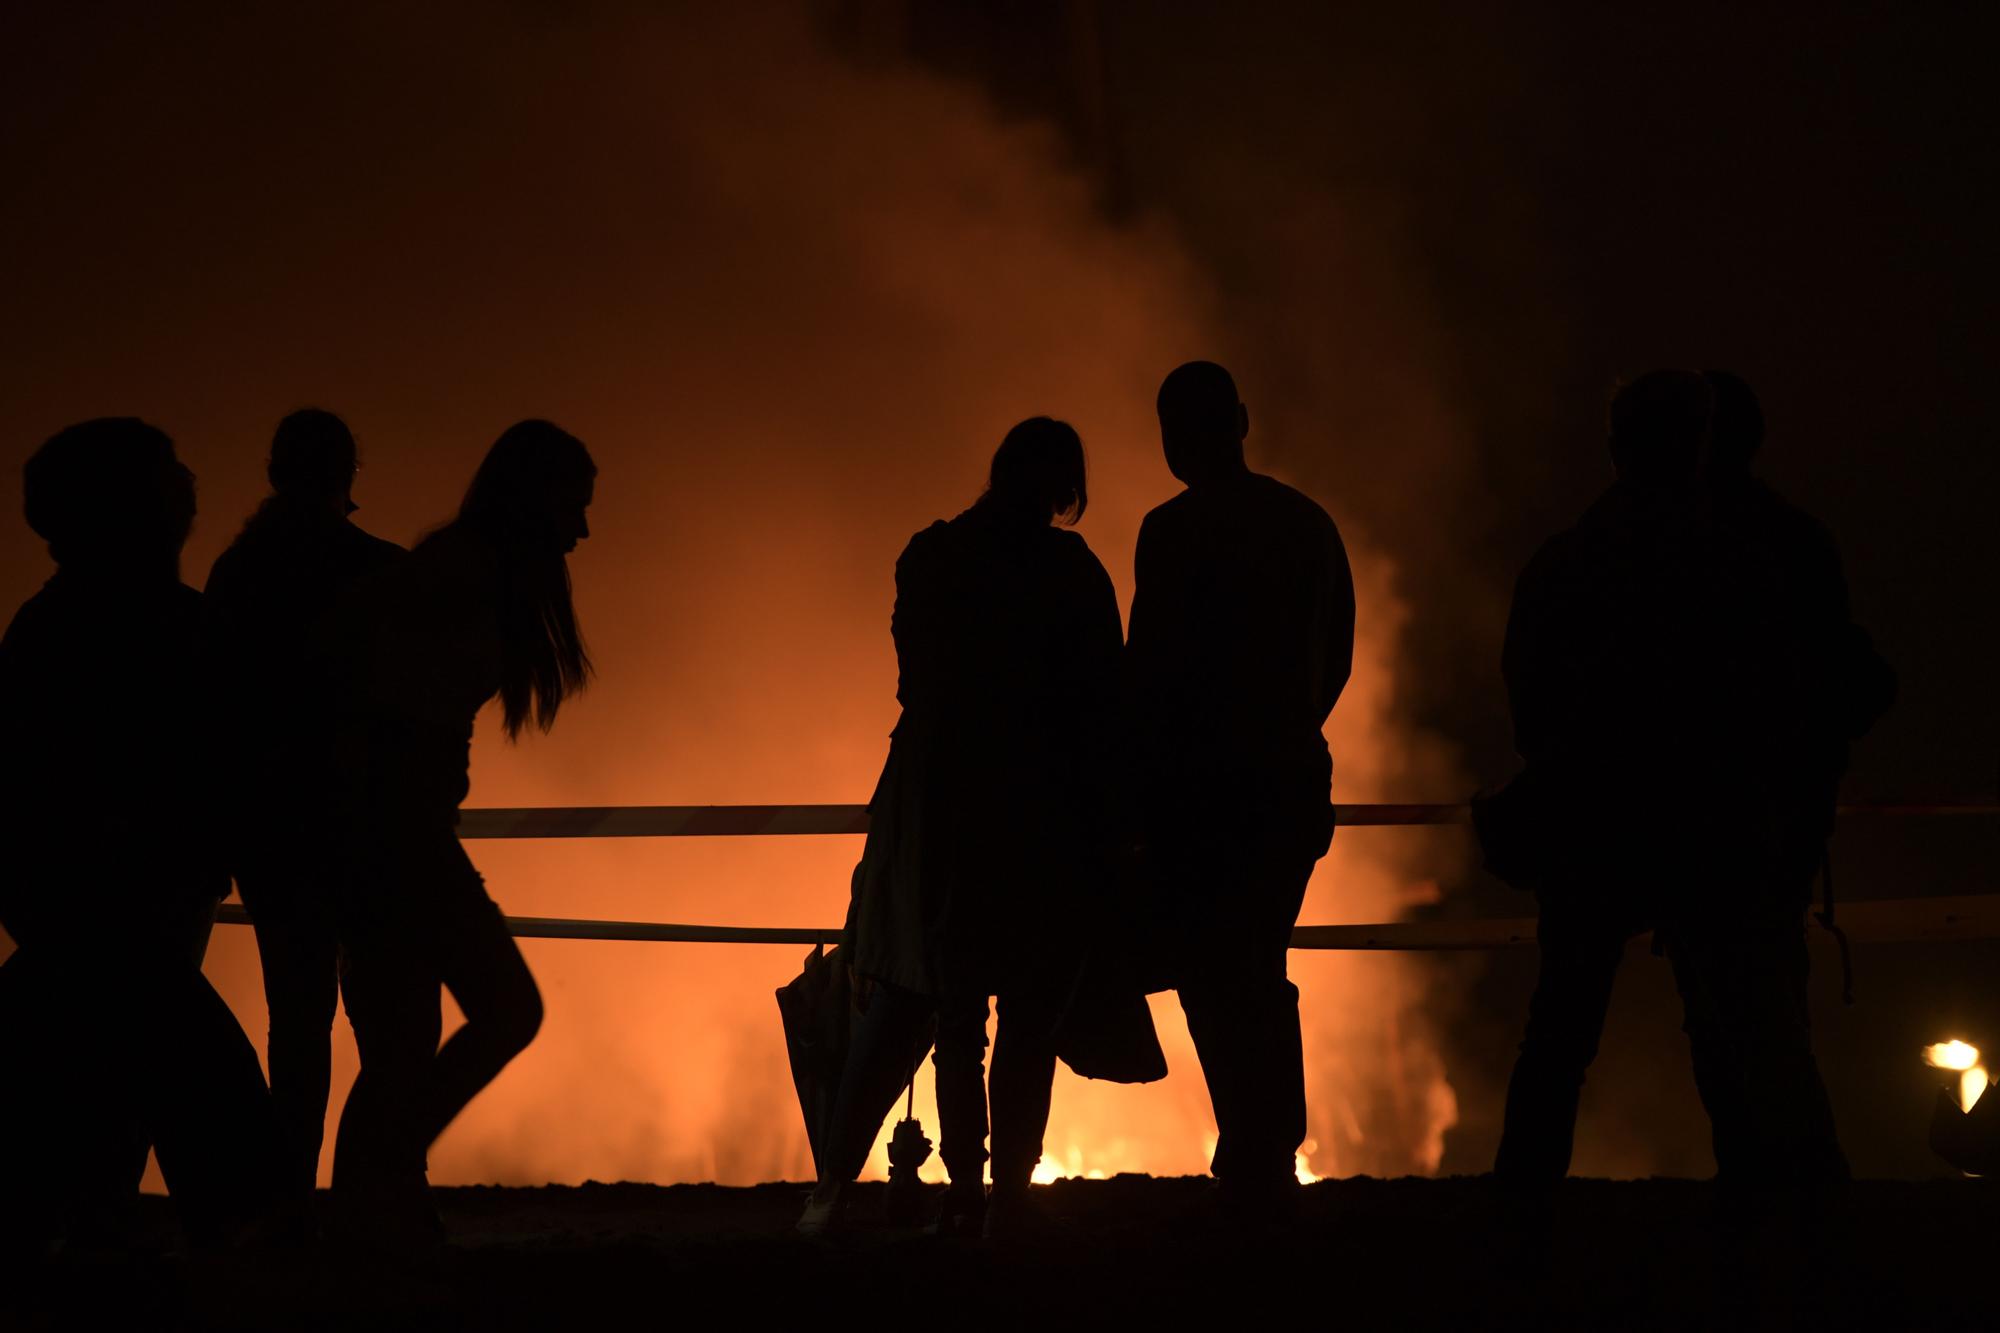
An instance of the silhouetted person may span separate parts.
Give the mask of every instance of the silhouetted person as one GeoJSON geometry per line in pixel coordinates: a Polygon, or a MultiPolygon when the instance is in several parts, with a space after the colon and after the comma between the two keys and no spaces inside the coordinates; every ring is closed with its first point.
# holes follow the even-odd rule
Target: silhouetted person
{"type": "Polygon", "coordinates": [[[1146,516],[1138,541],[1127,661],[1137,724],[1145,856],[1185,942],[1178,988],[1209,1088],[1219,1134],[1212,1169],[1231,1203],[1255,1209],[1282,1204],[1295,1184],[1295,1154],[1307,1131],[1297,991],[1286,976],[1289,942],[1311,871],[1332,837],[1331,758],[1321,730],[1350,674],[1355,607],[1349,563],[1334,522],[1312,499],[1246,466],[1243,450],[1249,418],[1228,371],[1209,362],[1191,362],[1166,377],[1157,404],[1167,464],[1187,489],[1146,516]]]}
{"type": "Polygon", "coordinates": [[[874,1078],[876,1044],[908,1050],[910,1033],[935,1010],[940,1153],[951,1180],[938,1230],[979,1234],[988,1210],[984,1187],[989,1096],[984,1064],[989,996],[998,998],[990,1091],[994,1230],[1021,1222],[1047,1122],[1057,1051],[1056,1031],[1080,961],[1076,935],[1050,925],[1083,917],[1106,886],[1107,851],[1115,836],[1108,801],[1121,633],[1115,592],[1103,567],[1071,525],[1087,507],[1084,448],[1070,425],[1034,417],[1012,428],[993,457],[989,487],[972,507],[913,536],[897,563],[894,619],[902,711],[871,807],[869,842],[855,879],[849,926],[853,966],[869,994],[828,1140],[848,1157],[827,1170],[814,1202],[822,1217],[861,1168],[879,1123],[854,1123],[870,1100],[849,1084],[874,1078]]]}
{"type": "Polygon", "coordinates": [[[573,606],[567,556],[584,537],[597,469],[583,443],[547,421],[528,420],[506,429],[481,463],[455,520],[431,534],[358,602],[343,771],[352,837],[339,888],[339,936],[346,956],[343,990],[362,1065],[342,1116],[336,1146],[333,1187],[358,1238],[400,1244],[438,1236],[425,1180],[427,1148],[466,1104],[532,1041],[542,1019],[541,998],[524,959],[455,833],[476,713],[497,694],[507,735],[515,739],[531,720],[547,731],[565,700],[584,686],[590,669],[573,606]],[[441,1048],[441,986],[450,990],[466,1021],[441,1048]]]}
{"type": "Polygon", "coordinates": [[[1846,748],[1889,705],[1894,679],[1850,619],[1845,585],[1829,535],[1748,474],[1764,425],[1753,394],[1734,376],[1665,371],[1646,375],[1620,391],[1612,404],[1610,441],[1619,479],[1574,528],[1549,541],[1517,584],[1503,660],[1529,812],[1518,875],[1540,898],[1540,976],[1510,1089],[1496,1175],[1513,1186],[1546,1187],[1567,1173],[1583,1074],[1594,1057],[1625,941],[1652,925],[1674,965],[1699,1092],[1712,1119],[1719,1180],[1730,1186],[1810,1186],[1840,1182],[1848,1173],[1809,1043],[1803,917],[1831,825],[1846,748]]]}
{"type": "Polygon", "coordinates": [[[309,1197],[315,1184],[329,1090],[331,1032],[338,992],[337,947],[328,896],[339,839],[329,761],[336,706],[324,648],[313,639],[341,596],[406,554],[400,547],[369,535],[349,521],[357,459],[354,440],[340,417],[308,408],[285,416],[272,439],[268,467],[272,492],[214,564],[204,594],[225,635],[236,696],[239,735],[235,879],[254,922],[269,1016],[267,1055],[271,1093],[288,1154],[287,1186],[295,1195],[309,1197]]]}
{"type": "Polygon", "coordinates": [[[135,1197],[149,1142],[185,1225],[199,1243],[238,1235],[265,1209],[274,1142],[269,1107],[253,1047],[199,970],[216,904],[228,891],[220,767],[224,726],[213,645],[200,594],[179,582],[179,557],[195,512],[194,480],[159,429],[130,418],[90,420],[54,435],[23,469],[28,524],[47,541],[57,572],[16,614],[0,644],[0,921],[19,947],[0,971],[0,1058],[5,1060],[0,1198],[14,1240],[75,1228],[135,1197]]]}

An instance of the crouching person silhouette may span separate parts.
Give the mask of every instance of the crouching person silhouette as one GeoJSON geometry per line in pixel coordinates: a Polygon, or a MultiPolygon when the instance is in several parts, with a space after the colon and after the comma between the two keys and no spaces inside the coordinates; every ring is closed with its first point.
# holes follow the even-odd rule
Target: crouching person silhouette
{"type": "Polygon", "coordinates": [[[333,1183],[340,1220],[351,1239],[392,1250],[428,1252],[442,1237],[427,1185],[427,1149],[466,1104],[533,1040],[543,1016],[540,995],[524,959],[454,832],[467,789],[474,715],[497,694],[510,739],[533,721],[546,731],[564,701],[584,686],[590,668],[572,604],[567,556],[586,536],[596,468],[583,443],[546,421],[529,420],[505,430],[479,467],[457,516],[355,599],[352,661],[340,767],[351,840],[335,913],[345,961],[343,991],[362,1066],[339,1123],[333,1183]],[[466,1020],[441,1048],[441,986],[450,990],[466,1020]]]}
{"type": "Polygon", "coordinates": [[[1051,920],[1076,920],[1109,882],[1103,871],[1113,828],[1108,799],[1120,627],[1115,591],[1099,560],[1069,527],[1087,506],[1084,450],[1075,430],[1060,421],[1033,417],[1010,430],[992,460],[989,486],[972,507],[913,536],[898,561],[893,619],[902,710],[873,799],[868,843],[854,883],[846,941],[866,1004],[831,1118],[832,1156],[799,1229],[814,1234],[831,1223],[841,1187],[858,1176],[880,1120],[873,1047],[885,1044],[899,1058],[933,1012],[941,1156],[951,1178],[937,1230],[972,1235],[1033,1226],[1027,1191],[1042,1150],[1064,1011],[1081,959],[1071,932],[1048,930],[1051,920]],[[989,1092],[984,1063],[989,998],[998,1007],[989,1092]],[[990,1100],[993,1190],[990,1211],[984,1185],[990,1100]]]}
{"type": "Polygon", "coordinates": [[[160,429],[130,418],[87,421],[56,434],[30,458],[23,473],[27,519],[57,562],[54,577],[18,611],[0,643],[0,774],[0,920],[18,948],[0,971],[0,1050],[6,1051],[6,1092],[0,1096],[0,1204],[13,1245],[92,1234],[134,1199],[150,1143],[184,1226],[196,1243],[218,1244],[250,1235],[270,1207],[276,1137],[255,1050],[200,970],[215,907],[228,890],[222,764],[225,723],[203,597],[180,581],[179,559],[195,513],[194,479],[160,429]]]}
{"type": "Polygon", "coordinates": [[[1284,1212],[1296,1189],[1295,1154],[1307,1131],[1297,990],[1286,976],[1289,942],[1313,866],[1328,848],[1334,821],[1329,795],[1331,760],[1322,729],[1350,674],[1355,607],[1349,564],[1334,522],[1314,500],[1245,465],[1248,414],[1226,369],[1196,361],[1173,371],[1162,384],[1157,403],[1166,462],[1187,489],[1148,514],[1139,535],[1127,657],[1136,727],[1144,850],[1154,887],[1180,936],[1177,986],[1211,1096],[1219,1136],[1212,1164],[1226,1206],[1253,1215],[1284,1212]]]}

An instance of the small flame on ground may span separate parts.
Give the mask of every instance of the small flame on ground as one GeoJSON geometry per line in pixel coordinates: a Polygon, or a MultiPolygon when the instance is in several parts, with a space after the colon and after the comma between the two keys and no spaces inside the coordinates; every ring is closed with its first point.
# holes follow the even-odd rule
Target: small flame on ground
{"type": "Polygon", "coordinates": [[[1031,1183],[1044,1185],[1065,1179],[1104,1180],[1110,1173],[1100,1167],[1085,1167],[1081,1147],[1073,1143],[1062,1157],[1045,1153],[1032,1172],[1031,1183]]]}
{"type": "Polygon", "coordinates": [[[1295,1155],[1295,1174],[1300,1185],[1311,1185],[1322,1178],[1311,1169],[1308,1156],[1316,1151],[1318,1146],[1315,1140],[1307,1139],[1295,1155]]]}
{"type": "Polygon", "coordinates": [[[1958,1098],[1961,1110],[1969,1112],[1984,1093],[1990,1080],[1988,1073],[1980,1064],[1979,1049],[1957,1038],[1924,1048],[1924,1060],[1932,1067],[1960,1072],[1958,1098]]]}

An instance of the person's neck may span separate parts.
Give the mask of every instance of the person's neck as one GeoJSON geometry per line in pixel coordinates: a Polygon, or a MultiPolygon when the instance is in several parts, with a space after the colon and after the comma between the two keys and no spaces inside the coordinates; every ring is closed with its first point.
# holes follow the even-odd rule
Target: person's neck
{"type": "Polygon", "coordinates": [[[1240,482],[1252,475],[1245,459],[1239,451],[1233,458],[1221,460],[1188,476],[1183,479],[1188,488],[1194,490],[1212,490],[1240,482]]]}
{"type": "Polygon", "coordinates": [[[99,590],[144,591],[176,586],[181,582],[178,556],[171,559],[154,561],[133,561],[119,560],[103,561],[71,559],[59,565],[54,578],[69,586],[99,590]]]}

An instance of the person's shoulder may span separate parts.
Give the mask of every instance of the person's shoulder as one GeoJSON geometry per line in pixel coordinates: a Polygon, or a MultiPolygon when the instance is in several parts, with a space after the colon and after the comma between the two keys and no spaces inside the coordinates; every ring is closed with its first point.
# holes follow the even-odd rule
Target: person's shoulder
{"type": "Polygon", "coordinates": [[[1102,562],[1082,534],[1071,528],[1051,525],[1043,530],[1047,535],[1043,540],[1059,562],[1067,567],[1088,572],[1104,573],[1102,562]]]}
{"type": "Polygon", "coordinates": [[[212,596],[219,590],[227,592],[233,584],[246,557],[243,551],[243,537],[241,533],[216,557],[210,568],[204,590],[212,596]]]}
{"type": "Polygon", "coordinates": [[[372,568],[393,564],[408,557],[410,552],[401,545],[370,533],[349,521],[341,525],[341,540],[356,561],[372,568]]]}
{"type": "Polygon", "coordinates": [[[1835,542],[1830,529],[1814,515],[1791,501],[1761,479],[1751,479],[1740,492],[1739,505],[1751,521],[1780,537],[1804,545],[1832,547],[1835,542]]]}
{"type": "Polygon", "coordinates": [[[958,520],[937,520],[916,532],[905,543],[896,563],[899,574],[915,567],[921,567],[941,558],[953,542],[953,523],[958,520]]]}
{"type": "Polygon", "coordinates": [[[905,544],[904,555],[918,554],[938,549],[948,543],[952,537],[954,525],[960,519],[948,520],[939,519],[932,522],[912,535],[905,544]]]}
{"type": "Polygon", "coordinates": [[[1141,520],[1141,536],[1149,530],[1158,531],[1169,529],[1188,521],[1193,512],[1195,503],[1190,490],[1184,489],[1150,509],[1141,520]]]}
{"type": "Polygon", "coordinates": [[[1323,540],[1339,540],[1338,528],[1333,518],[1319,502],[1299,489],[1266,474],[1251,472],[1248,492],[1253,498],[1253,504],[1273,522],[1282,524],[1291,531],[1323,540]]]}
{"type": "Polygon", "coordinates": [[[46,585],[20,605],[0,637],[0,648],[18,650],[40,638],[44,632],[60,615],[59,596],[53,594],[50,586],[46,585]]]}
{"type": "Polygon", "coordinates": [[[1315,499],[1293,486],[1267,474],[1251,471],[1246,482],[1246,493],[1253,502],[1304,521],[1332,525],[1331,516],[1315,499]]]}
{"type": "Polygon", "coordinates": [[[1594,565],[1604,552],[1611,528],[1597,506],[1593,506],[1579,521],[1549,536],[1538,545],[1523,568],[1516,587],[1532,587],[1561,576],[1569,571],[1594,565]]]}

